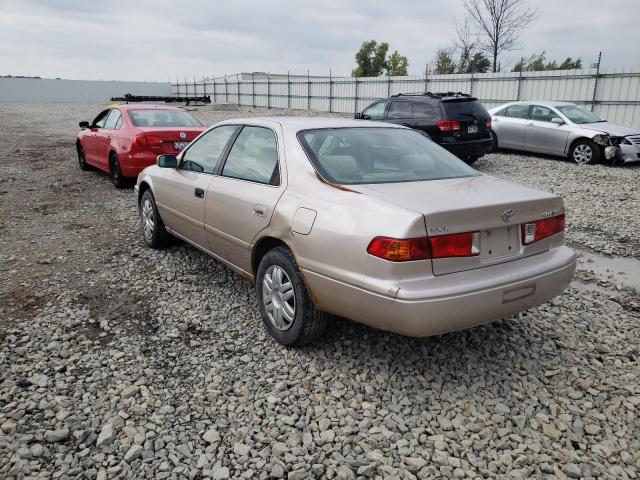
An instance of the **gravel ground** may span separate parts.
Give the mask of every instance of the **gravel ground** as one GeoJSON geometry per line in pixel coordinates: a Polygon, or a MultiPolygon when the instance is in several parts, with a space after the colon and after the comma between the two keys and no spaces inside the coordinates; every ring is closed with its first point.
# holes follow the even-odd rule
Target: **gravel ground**
{"type": "MultiPolygon", "coordinates": [[[[251,284],[198,251],[181,243],[159,253],[143,246],[131,190],[115,191],[102,173],[78,171],[73,144],[77,121],[91,118],[101,106],[85,104],[0,104],[0,478],[342,478],[630,478],[640,478],[640,328],[640,306],[634,285],[616,282],[581,263],[576,281],[561,297],[523,314],[479,328],[425,339],[406,338],[338,320],[319,342],[303,349],[287,350],[274,343],[262,330],[251,284]]],[[[591,255],[611,254],[640,258],[640,168],[582,167],[557,159],[499,152],[477,162],[480,171],[563,194],[569,211],[568,243],[591,255]]],[[[208,123],[232,116],[265,115],[266,110],[244,109],[240,112],[215,112],[209,107],[195,113],[208,123]]]]}

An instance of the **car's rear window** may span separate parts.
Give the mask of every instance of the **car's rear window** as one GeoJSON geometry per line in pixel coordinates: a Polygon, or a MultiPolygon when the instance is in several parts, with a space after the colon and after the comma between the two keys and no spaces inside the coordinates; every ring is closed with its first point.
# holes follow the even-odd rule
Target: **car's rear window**
{"type": "Polygon", "coordinates": [[[298,137],[315,167],[324,178],[336,184],[362,184],[419,181],[466,177],[480,175],[476,171],[459,159],[416,131],[407,129],[376,127],[368,128],[358,127],[306,130],[298,133],[298,137]]]}
{"type": "Polygon", "coordinates": [[[462,100],[460,101],[445,101],[443,104],[449,118],[454,118],[458,116],[472,115],[476,118],[485,118],[489,116],[488,112],[482,104],[476,100],[462,100]]]}
{"type": "Polygon", "coordinates": [[[195,118],[186,112],[177,110],[149,109],[151,110],[137,109],[128,111],[129,116],[133,124],[138,127],[198,127],[203,126],[195,118]]]}

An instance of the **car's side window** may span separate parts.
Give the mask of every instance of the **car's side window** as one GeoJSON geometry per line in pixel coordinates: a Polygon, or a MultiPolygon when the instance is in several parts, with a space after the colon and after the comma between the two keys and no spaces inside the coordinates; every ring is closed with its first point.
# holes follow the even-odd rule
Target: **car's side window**
{"type": "Polygon", "coordinates": [[[391,102],[390,106],[388,111],[387,118],[396,119],[412,118],[412,102],[391,102]]]}
{"type": "Polygon", "coordinates": [[[533,105],[531,113],[531,119],[533,120],[551,122],[551,119],[559,116],[549,108],[537,105],[533,105]]]}
{"type": "Polygon", "coordinates": [[[528,118],[529,105],[516,104],[518,105],[512,105],[506,108],[506,116],[508,117],[525,119],[528,118]]]}
{"type": "Polygon", "coordinates": [[[237,137],[226,159],[222,172],[223,176],[267,184],[280,185],[276,136],[272,130],[268,128],[253,126],[245,126],[237,137]]]}
{"type": "Polygon", "coordinates": [[[103,128],[107,129],[111,129],[111,130],[119,128],[118,123],[119,121],[121,125],[121,113],[119,109],[113,108],[107,118],[103,128]]]}
{"type": "Polygon", "coordinates": [[[224,125],[213,129],[209,131],[193,143],[184,153],[180,165],[180,169],[212,174],[228,142],[236,130],[238,125],[224,125]]]}
{"type": "Polygon", "coordinates": [[[363,111],[363,115],[366,115],[368,119],[375,120],[384,118],[384,113],[386,102],[382,101],[375,104],[363,111]]]}
{"type": "Polygon", "coordinates": [[[437,113],[435,108],[432,103],[426,102],[413,102],[412,106],[413,110],[413,118],[420,119],[433,119],[437,117],[437,113]]]}
{"type": "Polygon", "coordinates": [[[103,128],[110,110],[108,109],[103,111],[94,119],[94,120],[92,124],[92,128],[103,128]]]}
{"type": "Polygon", "coordinates": [[[493,114],[495,116],[506,116],[506,112],[507,108],[503,108],[493,114]]]}

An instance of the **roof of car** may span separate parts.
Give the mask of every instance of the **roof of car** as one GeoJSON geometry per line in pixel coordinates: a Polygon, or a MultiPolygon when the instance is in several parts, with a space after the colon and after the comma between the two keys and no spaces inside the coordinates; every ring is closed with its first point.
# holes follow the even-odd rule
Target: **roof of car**
{"type": "Polygon", "coordinates": [[[179,107],[170,105],[160,104],[136,103],[129,104],[115,104],[110,106],[116,107],[122,110],[136,110],[140,109],[149,110],[175,110],[182,111],[183,109],[179,107]]]}
{"type": "Polygon", "coordinates": [[[519,104],[528,105],[532,104],[550,107],[564,106],[571,105],[576,105],[572,102],[556,101],[534,100],[525,100],[527,101],[522,101],[510,102],[509,105],[515,104],[519,104]]]}
{"type": "Polygon", "coordinates": [[[326,128],[336,128],[359,127],[367,128],[374,127],[397,128],[407,128],[402,126],[383,122],[369,121],[345,118],[321,117],[285,116],[272,116],[268,117],[255,117],[228,119],[216,125],[237,123],[248,124],[255,124],[259,123],[266,124],[278,124],[287,129],[296,130],[304,130],[326,128]]]}

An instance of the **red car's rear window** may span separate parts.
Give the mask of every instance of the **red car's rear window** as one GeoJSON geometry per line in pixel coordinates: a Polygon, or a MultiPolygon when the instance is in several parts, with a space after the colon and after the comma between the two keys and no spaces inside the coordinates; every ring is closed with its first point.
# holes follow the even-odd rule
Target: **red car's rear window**
{"type": "Polygon", "coordinates": [[[137,109],[128,111],[129,116],[133,124],[138,127],[201,127],[202,125],[192,116],[186,112],[175,110],[167,110],[155,109],[151,110],[137,109]]]}

